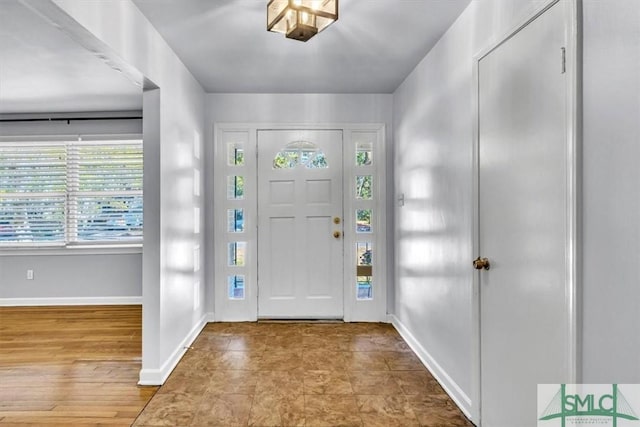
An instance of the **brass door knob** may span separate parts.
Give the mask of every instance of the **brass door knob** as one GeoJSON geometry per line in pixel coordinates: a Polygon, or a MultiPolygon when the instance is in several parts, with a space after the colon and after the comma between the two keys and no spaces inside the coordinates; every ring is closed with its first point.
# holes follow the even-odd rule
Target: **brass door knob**
{"type": "Polygon", "coordinates": [[[489,258],[483,258],[479,257],[473,261],[473,267],[477,270],[482,270],[480,269],[489,270],[490,268],[490,263],[488,259],[489,258]]]}
{"type": "Polygon", "coordinates": [[[333,237],[337,239],[340,238],[341,234],[341,232],[339,231],[334,231],[333,233],[333,237]]]}

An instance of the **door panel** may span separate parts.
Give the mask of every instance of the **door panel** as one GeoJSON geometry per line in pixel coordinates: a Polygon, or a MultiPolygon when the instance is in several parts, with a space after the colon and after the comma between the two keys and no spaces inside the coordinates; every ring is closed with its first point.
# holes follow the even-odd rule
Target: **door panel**
{"type": "Polygon", "coordinates": [[[562,48],[566,46],[564,10],[561,3],[553,6],[479,61],[479,256],[490,258],[490,269],[480,271],[481,369],[481,399],[482,425],[486,427],[536,426],[536,384],[568,382],[569,378],[569,320],[567,298],[567,272],[569,268],[567,252],[568,201],[567,168],[566,74],[562,73],[562,48]]]}
{"type": "Polygon", "coordinates": [[[262,318],[343,318],[343,307],[342,173],[342,131],[258,131],[258,316],[262,318]],[[334,224],[334,218],[340,218],[340,224],[334,224]],[[334,232],[341,234],[334,238],[334,232]]]}
{"type": "Polygon", "coordinates": [[[295,256],[295,246],[290,244],[288,240],[281,237],[289,234],[291,230],[295,228],[295,217],[283,217],[281,218],[270,218],[267,232],[264,235],[266,239],[265,244],[269,244],[269,251],[271,258],[266,266],[265,273],[268,274],[264,279],[271,283],[270,293],[273,298],[286,298],[291,299],[295,298],[295,271],[291,268],[270,268],[273,266],[287,266],[295,256]]]}

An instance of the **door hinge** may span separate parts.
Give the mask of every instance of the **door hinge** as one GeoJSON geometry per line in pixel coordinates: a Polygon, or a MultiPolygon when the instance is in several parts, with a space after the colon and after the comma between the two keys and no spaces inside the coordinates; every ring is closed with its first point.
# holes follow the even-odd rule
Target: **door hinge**
{"type": "Polygon", "coordinates": [[[566,71],[566,49],[567,48],[563,47],[561,49],[561,74],[564,74],[566,71]]]}

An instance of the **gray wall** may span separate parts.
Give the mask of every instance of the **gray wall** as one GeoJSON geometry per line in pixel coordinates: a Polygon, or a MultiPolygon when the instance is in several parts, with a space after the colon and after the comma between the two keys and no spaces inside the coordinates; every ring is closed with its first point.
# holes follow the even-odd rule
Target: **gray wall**
{"type": "MultiPolygon", "coordinates": [[[[44,251],[38,250],[22,250],[0,249],[0,304],[52,304],[70,302],[88,302],[92,303],[134,301],[142,297],[142,276],[141,249],[128,249],[121,254],[107,251],[96,254],[94,250],[52,248],[44,251]],[[26,273],[28,269],[34,270],[34,280],[26,280],[26,273]],[[126,301],[118,297],[127,297],[126,301]]],[[[0,123],[0,139],[9,140],[16,136],[25,137],[44,135],[52,136],[103,135],[134,134],[140,136],[142,132],[142,120],[119,120],[94,121],[48,122],[11,122],[0,123]]],[[[102,116],[117,116],[117,113],[97,113],[102,116]]],[[[140,111],[123,114],[128,115],[141,115],[140,111]]],[[[8,118],[13,116],[3,114],[2,118],[8,118]]],[[[32,117],[27,114],[20,117],[32,117]]]]}
{"type": "Polygon", "coordinates": [[[70,302],[80,298],[92,303],[109,302],[122,302],[116,297],[142,297],[142,287],[141,253],[133,254],[73,255],[42,255],[0,256],[0,304],[14,304],[26,305],[47,303],[52,304],[70,302]],[[34,280],[26,280],[27,269],[34,270],[34,280]],[[51,298],[62,298],[58,301],[51,298]]]}
{"type": "Polygon", "coordinates": [[[638,164],[640,157],[640,3],[636,0],[616,0],[612,1],[584,0],[584,64],[583,205],[583,383],[640,383],[640,242],[640,168],[638,164]]]}

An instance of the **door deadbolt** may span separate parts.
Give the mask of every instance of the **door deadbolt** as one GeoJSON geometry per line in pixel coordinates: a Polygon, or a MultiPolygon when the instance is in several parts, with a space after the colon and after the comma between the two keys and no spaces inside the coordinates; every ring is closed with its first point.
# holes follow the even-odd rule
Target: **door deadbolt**
{"type": "Polygon", "coordinates": [[[477,270],[482,270],[480,269],[489,270],[490,268],[490,263],[488,259],[489,258],[483,258],[479,257],[473,261],[473,267],[477,270]]]}
{"type": "Polygon", "coordinates": [[[339,217],[334,217],[333,220],[334,224],[340,224],[341,220],[339,217]]]}

